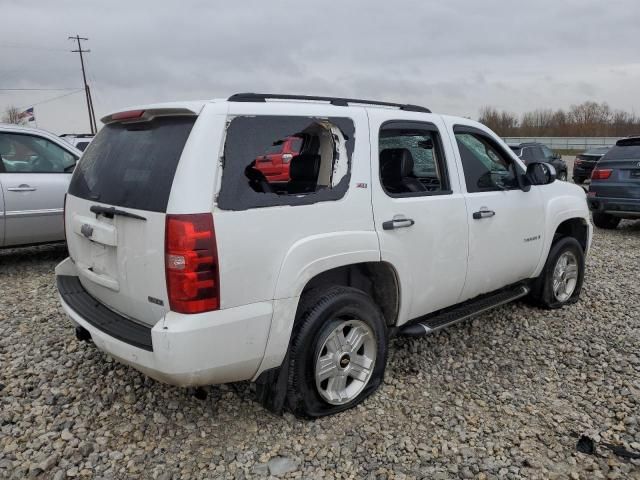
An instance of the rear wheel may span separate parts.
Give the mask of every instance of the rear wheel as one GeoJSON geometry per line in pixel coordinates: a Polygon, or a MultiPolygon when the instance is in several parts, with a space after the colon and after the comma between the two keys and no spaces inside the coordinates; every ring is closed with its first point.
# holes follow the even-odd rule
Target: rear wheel
{"type": "Polygon", "coordinates": [[[593,222],[596,227],[604,229],[615,229],[618,225],[620,223],[621,219],[617,217],[601,212],[593,212],[593,222]]]}
{"type": "Polygon", "coordinates": [[[582,247],[574,237],[562,237],[553,244],[542,272],[533,285],[531,296],[538,304],[546,308],[559,308],[577,301],[581,291],[584,275],[584,255],[582,247]]]}
{"type": "Polygon", "coordinates": [[[287,388],[287,405],[295,414],[310,417],[317,417],[342,411],[357,405],[374,392],[382,382],[387,358],[387,330],[383,315],[370,296],[358,289],[347,287],[330,287],[321,291],[315,291],[301,301],[289,353],[289,378],[287,388]]]}

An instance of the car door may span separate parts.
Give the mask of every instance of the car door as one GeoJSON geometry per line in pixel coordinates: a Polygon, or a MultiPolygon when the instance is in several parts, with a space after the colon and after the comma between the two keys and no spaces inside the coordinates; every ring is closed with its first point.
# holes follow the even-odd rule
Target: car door
{"type": "Polygon", "coordinates": [[[2,158],[2,169],[0,176],[4,198],[4,214],[5,246],[30,244],[64,240],[64,230],[63,217],[64,197],[67,190],[73,168],[77,160],[77,156],[50,140],[40,136],[22,133],[8,132],[0,132],[0,154],[2,158]]]}
{"type": "Polygon", "coordinates": [[[469,299],[481,294],[487,293],[528,278],[534,273],[542,252],[544,229],[544,209],[542,196],[537,188],[533,187],[525,192],[520,188],[518,177],[525,172],[498,139],[493,134],[475,127],[463,125],[452,125],[459,163],[466,191],[465,196],[469,229],[469,250],[467,274],[462,299],[469,299]]]}
{"type": "Polygon", "coordinates": [[[394,266],[401,282],[399,324],[457,303],[463,287],[467,268],[468,230],[464,197],[461,193],[451,145],[442,133],[444,126],[440,117],[433,115],[415,114],[420,120],[389,120],[388,112],[370,109],[369,113],[371,129],[372,161],[372,191],[375,225],[379,240],[382,260],[394,266]]]}

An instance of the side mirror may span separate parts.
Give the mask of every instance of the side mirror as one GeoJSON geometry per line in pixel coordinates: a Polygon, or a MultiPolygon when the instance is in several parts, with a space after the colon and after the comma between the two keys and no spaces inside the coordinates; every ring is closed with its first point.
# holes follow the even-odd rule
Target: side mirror
{"type": "Polygon", "coordinates": [[[553,165],[543,162],[532,162],[527,165],[526,177],[531,185],[544,185],[552,183],[556,180],[557,173],[553,165]]]}

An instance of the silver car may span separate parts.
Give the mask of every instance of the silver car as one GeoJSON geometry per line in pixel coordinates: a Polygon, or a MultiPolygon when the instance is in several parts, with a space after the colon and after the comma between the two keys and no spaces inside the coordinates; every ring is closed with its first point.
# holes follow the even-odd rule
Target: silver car
{"type": "Polygon", "coordinates": [[[64,237],[63,210],[65,197],[73,170],[80,156],[81,152],[60,138],[46,131],[13,125],[0,125],[0,247],[18,246],[63,241],[64,237]]]}

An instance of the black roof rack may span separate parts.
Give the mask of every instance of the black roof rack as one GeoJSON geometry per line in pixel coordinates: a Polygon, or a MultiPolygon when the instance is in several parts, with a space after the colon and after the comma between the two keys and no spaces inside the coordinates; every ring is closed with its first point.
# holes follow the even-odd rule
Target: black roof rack
{"type": "Polygon", "coordinates": [[[322,101],[328,102],[333,105],[338,106],[348,106],[352,103],[358,104],[380,106],[399,108],[399,110],[428,113],[432,113],[429,109],[418,105],[404,104],[358,99],[335,97],[311,96],[301,95],[279,94],[243,93],[238,93],[229,97],[227,101],[234,102],[264,102],[268,99],[287,100],[322,101]]]}

